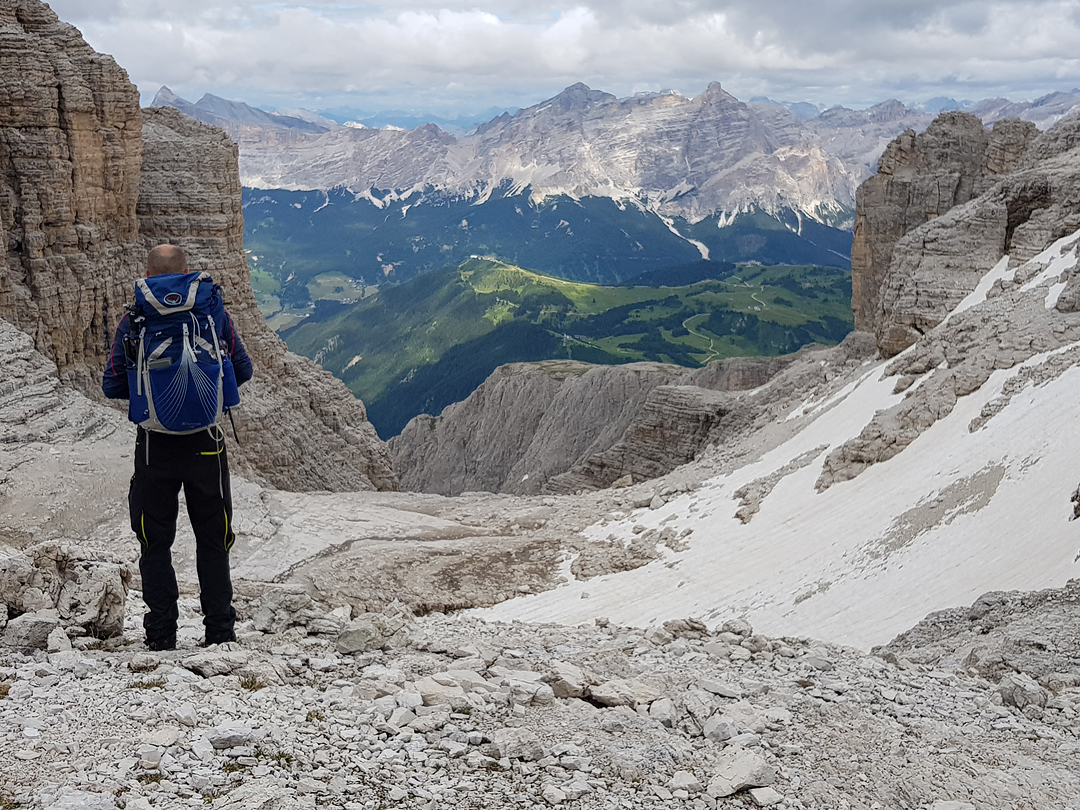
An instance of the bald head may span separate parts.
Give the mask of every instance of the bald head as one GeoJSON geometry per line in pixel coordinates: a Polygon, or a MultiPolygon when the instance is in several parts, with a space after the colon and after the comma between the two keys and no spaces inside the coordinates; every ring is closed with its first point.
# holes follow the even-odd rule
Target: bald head
{"type": "Polygon", "coordinates": [[[184,251],[176,246],[165,244],[156,247],[149,252],[147,262],[147,277],[170,273],[182,273],[187,272],[187,260],[184,251]]]}

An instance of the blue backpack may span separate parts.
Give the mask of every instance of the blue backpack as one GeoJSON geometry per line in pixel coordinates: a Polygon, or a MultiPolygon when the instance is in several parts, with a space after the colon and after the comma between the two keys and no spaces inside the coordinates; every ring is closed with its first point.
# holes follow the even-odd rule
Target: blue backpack
{"type": "Polygon", "coordinates": [[[147,430],[177,434],[193,433],[219,423],[223,414],[240,401],[232,364],[220,334],[227,322],[220,289],[206,272],[180,274],[160,274],[136,282],[135,303],[131,309],[134,343],[129,354],[135,362],[127,364],[130,420],[147,430]]]}

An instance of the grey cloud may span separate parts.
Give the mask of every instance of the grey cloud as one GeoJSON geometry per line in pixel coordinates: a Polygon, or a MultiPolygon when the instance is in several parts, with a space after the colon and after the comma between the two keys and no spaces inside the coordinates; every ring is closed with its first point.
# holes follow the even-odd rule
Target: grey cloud
{"type": "Polygon", "coordinates": [[[145,92],[153,92],[159,84],[204,89],[251,101],[274,97],[294,106],[314,97],[350,97],[399,106],[437,103],[471,107],[530,104],[578,80],[617,94],[674,87],[693,94],[715,79],[741,97],[758,94],[829,103],[880,100],[893,94],[909,101],[940,94],[970,97],[1037,92],[1080,85],[1080,21],[1075,0],[906,0],[839,0],[811,3],[801,0],[589,0],[559,4],[550,0],[418,0],[362,5],[346,0],[242,0],[226,3],[216,0],[52,0],[60,16],[80,26],[93,46],[115,55],[145,92]]]}

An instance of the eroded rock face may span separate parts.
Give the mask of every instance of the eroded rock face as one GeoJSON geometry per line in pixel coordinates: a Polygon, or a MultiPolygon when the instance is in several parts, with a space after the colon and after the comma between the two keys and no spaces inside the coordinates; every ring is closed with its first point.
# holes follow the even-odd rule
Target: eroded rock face
{"type": "Polygon", "coordinates": [[[48,7],[37,0],[11,0],[0,6],[0,316],[32,336],[36,350],[55,361],[62,380],[88,391],[97,388],[113,331],[127,300],[131,283],[140,273],[136,212],[142,145],[138,91],[110,56],[94,53],[74,28],[60,21],[48,7]]]}
{"type": "Polygon", "coordinates": [[[571,493],[583,489],[603,488],[628,475],[635,481],[643,481],[660,476],[693,459],[712,434],[724,425],[732,426],[748,420],[748,414],[729,393],[713,391],[695,386],[659,386],[650,392],[647,400],[623,439],[606,451],[592,456],[565,473],[550,480],[545,489],[557,493],[571,493]]]}
{"type": "Polygon", "coordinates": [[[450,495],[472,490],[529,494],[539,493],[548,479],[563,472],[584,457],[605,450],[618,441],[653,387],[687,378],[687,369],[655,363],[638,363],[614,367],[599,367],[574,361],[548,361],[532,364],[510,364],[500,367],[465,401],[448,406],[439,417],[423,416],[412,419],[403,432],[389,442],[404,489],[450,495]]]}
{"type": "Polygon", "coordinates": [[[307,359],[289,352],[282,341],[266,326],[255,301],[243,246],[243,220],[236,146],[223,131],[190,119],[170,107],[144,110],[144,149],[138,212],[142,253],[162,242],[178,243],[188,255],[191,270],[208,270],[224,288],[227,305],[255,365],[255,377],[243,387],[241,405],[234,414],[240,445],[232,450],[238,471],[283,489],[333,490],[396,489],[397,483],[386,448],[366,419],[364,407],[338,380],[307,359]]]}
{"type": "Polygon", "coordinates": [[[184,246],[194,269],[208,269],[225,287],[230,308],[255,363],[256,378],[244,388],[244,406],[236,412],[240,446],[233,451],[237,469],[252,478],[284,488],[344,490],[396,488],[387,451],[366,419],[364,408],[338,381],[309,361],[292,354],[264,324],[252,295],[242,240],[242,218],[236,148],[224,133],[167,110],[139,111],[137,90],[111,58],[94,52],[75,30],[37,0],[14,0],[0,10],[0,317],[32,336],[36,350],[56,364],[60,381],[99,399],[100,377],[116,325],[131,297],[132,283],[144,272],[146,250],[166,240],[184,246]]]}
{"type": "Polygon", "coordinates": [[[989,131],[975,115],[956,111],[941,114],[921,136],[910,129],[891,143],[879,161],[878,173],[863,183],[856,196],[856,219],[852,253],[855,329],[876,332],[881,350],[891,356],[914,341],[908,333],[931,327],[966,294],[966,284],[952,279],[960,269],[981,275],[1005,253],[1007,218],[1002,212],[984,210],[971,214],[970,240],[954,240],[955,227],[948,225],[948,231],[924,230],[901,245],[897,243],[908,233],[989,190],[1002,176],[1014,170],[1038,132],[1033,124],[1015,119],[1001,120],[989,131]],[[934,279],[934,285],[924,285],[918,297],[889,288],[893,277],[914,275],[934,279]],[[891,328],[897,317],[908,329],[891,328]],[[953,288],[965,290],[957,299],[953,288]]]}
{"type": "Polygon", "coordinates": [[[1019,672],[1056,692],[1065,687],[1080,685],[1076,664],[1080,657],[1080,639],[1076,634],[1075,616],[1080,600],[1080,580],[1070,580],[1063,588],[1032,592],[991,592],[983,595],[969,607],[953,608],[935,613],[874,652],[882,656],[894,656],[949,672],[960,671],[976,674],[996,683],[1019,672]]]}
{"type": "MultiPolygon", "coordinates": [[[[599,457],[621,441],[657,387],[688,384],[715,391],[743,391],[763,385],[791,362],[791,357],[737,358],[714,362],[699,370],[648,362],[611,366],[596,366],[574,361],[509,364],[498,369],[466,400],[447,407],[439,417],[417,416],[389,444],[404,489],[450,495],[476,490],[528,495],[548,491],[564,491],[561,485],[550,490],[548,482],[592,458],[599,457]]],[[[694,456],[684,445],[687,439],[700,446],[698,430],[693,439],[684,436],[666,450],[655,446],[656,459],[652,465],[621,463],[627,471],[613,477],[605,474],[587,488],[605,486],[633,469],[637,482],[666,472],[694,456]]],[[[639,451],[627,450],[631,457],[639,451]]]]}
{"type": "MultiPolygon", "coordinates": [[[[33,614],[42,611],[49,611],[65,625],[76,626],[92,636],[107,637],[119,634],[123,628],[125,603],[131,579],[129,564],[120,557],[110,556],[71,544],[57,543],[44,543],[0,562],[0,595],[9,615],[33,614]]],[[[43,647],[36,643],[30,646],[43,647]]]]}

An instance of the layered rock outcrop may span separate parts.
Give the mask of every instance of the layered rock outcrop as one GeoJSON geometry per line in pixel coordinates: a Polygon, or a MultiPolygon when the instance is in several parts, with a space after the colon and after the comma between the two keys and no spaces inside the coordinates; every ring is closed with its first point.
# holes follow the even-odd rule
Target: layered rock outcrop
{"type": "Polygon", "coordinates": [[[714,419],[713,392],[750,390],[763,384],[791,362],[791,358],[737,358],[711,363],[700,370],[656,363],[598,366],[568,360],[500,366],[468,399],[447,407],[438,417],[424,415],[414,419],[389,444],[404,489],[450,495],[470,490],[527,494],[603,487],[628,474],[637,482],[660,475],[689,460],[702,447],[714,419]],[[626,431],[641,418],[645,406],[666,428],[641,426],[627,446],[626,431]],[[572,484],[548,485],[552,480],[588,462],[590,473],[575,474],[572,484]],[[617,444],[620,462],[608,454],[617,444]],[[644,447],[638,440],[652,435],[644,447]]]}
{"type": "Polygon", "coordinates": [[[404,489],[450,495],[470,490],[532,494],[540,492],[549,478],[564,472],[584,457],[605,450],[619,440],[653,387],[686,379],[687,369],[655,363],[637,363],[615,367],[601,367],[573,361],[547,361],[533,364],[511,364],[498,368],[467,400],[449,406],[437,417],[424,415],[415,418],[389,444],[404,489]]]}
{"type": "Polygon", "coordinates": [[[242,241],[242,218],[236,148],[223,133],[164,109],[140,113],[137,90],[111,58],[94,52],[75,30],[37,0],[14,0],[0,7],[0,317],[32,336],[36,350],[55,363],[61,381],[95,397],[114,330],[131,295],[133,281],[143,274],[146,249],[167,240],[186,247],[193,269],[209,269],[227,289],[230,307],[258,368],[237,415],[241,442],[234,454],[239,468],[250,476],[283,488],[344,490],[397,487],[387,452],[367,421],[362,405],[337,381],[309,361],[292,354],[264,324],[251,291],[242,241]]]}
{"type": "Polygon", "coordinates": [[[1003,175],[979,196],[918,227],[895,243],[893,258],[879,288],[882,319],[877,325],[878,346],[887,355],[918,344],[888,367],[887,372],[900,375],[899,390],[911,389],[902,402],[880,413],[857,436],[829,453],[818,481],[819,490],[854,477],[870,466],[894,457],[955,408],[958,400],[980,389],[996,370],[1026,366],[1017,377],[1017,387],[989,402],[970,428],[975,431],[1002,410],[1021,386],[1056,379],[1076,361],[1074,342],[1080,338],[1080,275],[1076,271],[1077,244],[1080,239],[1080,119],[1065,119],[1030,142],[1010,174],[1003,175]]]}
{"type": "Polygon", "coordinates": [[[974,274],[976,280],[997,261],[1006,249],[1004,212],[982,211],[970,214],[969,240],[951,238],[936,238],[934,231],[921,231],[918,243],[897,244],[907,234],[988,190],[1003,176],[1015,169],[1029,144],[1038,134],[1034,124],[1014,119],[1001,120],[989,131],[975,115],[950,111],[939,116],[921,136],[910,129],[891,143],[879,161],[878,172],[861,186],[856,196],[856,219],[852,253],[855,329],[877,333],[880,350],[888,355],[897,353],[938,322],[974,285],[966,277],[974,274]],[[914,300],[893,290],[892,277],[917,275],[926,280],[921,295],[914,300]]]}
{"type": "Polygon", "coordinates": [[[86,390],[94,388],[108,352],[110,337],[141,268],[136,210],[142,147],[138,92],[112,58],[93,52],[74,28],[58,20],[55,14],[39,0],[13,0],[0,5],[0,316],[32,336],[36,349],[55,361],[62,380],[86,390]]]}
{"type": "Polygon", "coordinates": [[[733,432],[740,423],[745,424],[750,417],[727,392],[712,391],[692,385],[664,385],[653,389],[629,429],[620,441],[605,451],[592,455],[569,471],[550,480],[545,489],[559,494],[606,487],[628,475],[630,483],[658,477],[694,459],[698,451],[706,445],[712,435],[727,428],[733,432]]]}

